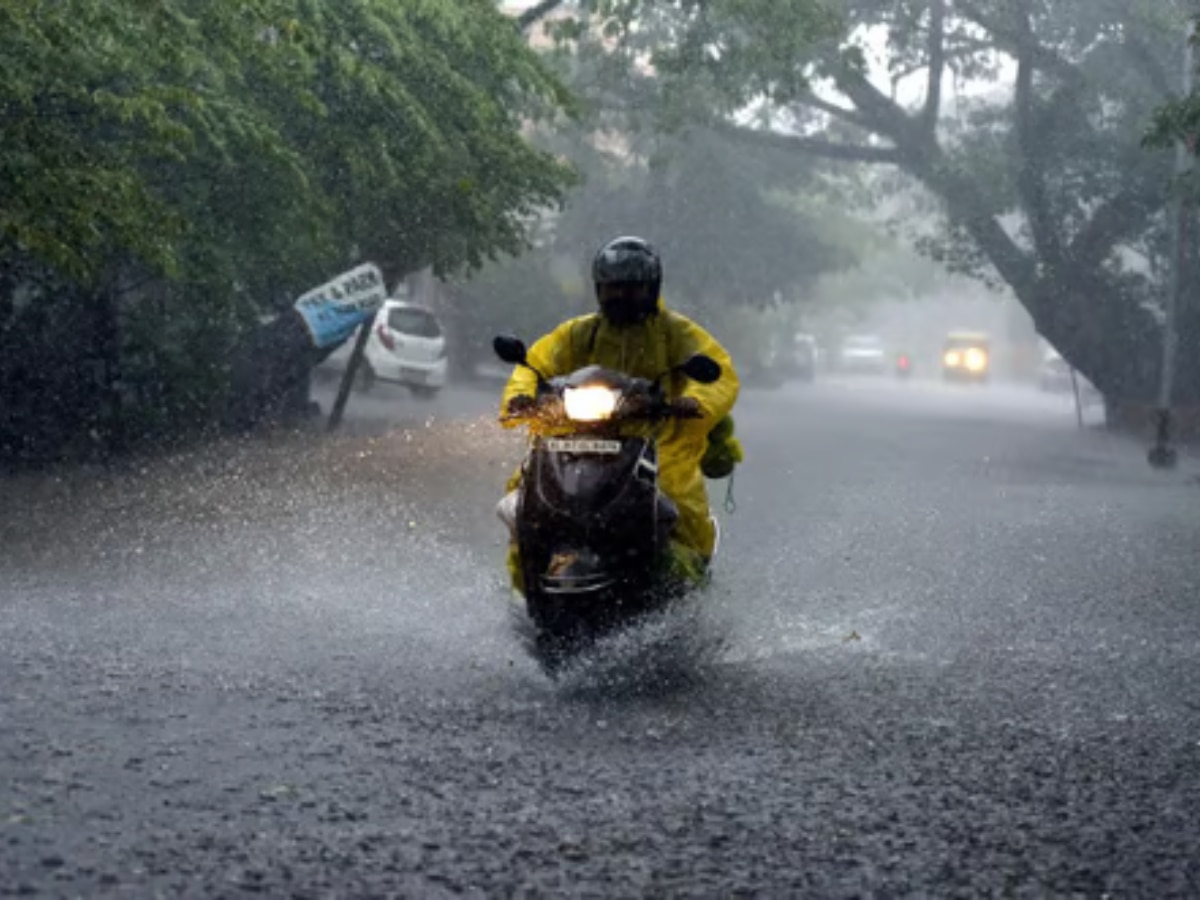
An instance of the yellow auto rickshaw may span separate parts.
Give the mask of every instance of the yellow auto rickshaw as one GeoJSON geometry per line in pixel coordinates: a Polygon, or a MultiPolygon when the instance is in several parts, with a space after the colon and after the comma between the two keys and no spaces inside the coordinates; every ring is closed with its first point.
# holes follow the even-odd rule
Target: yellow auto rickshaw
{"type": "Polygon", "coordinates": [[[990,338],[986,333],[957,331],[948,334],[944,342],[942,360],[942,371],[944,380],[950,381],[985,382],[989,378],[991,359],[990,338]]]}

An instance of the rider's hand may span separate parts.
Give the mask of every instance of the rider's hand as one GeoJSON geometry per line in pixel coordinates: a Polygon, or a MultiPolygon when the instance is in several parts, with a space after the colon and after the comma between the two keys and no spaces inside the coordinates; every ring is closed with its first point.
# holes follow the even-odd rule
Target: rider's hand
{"type": "Polygon", "coordinates": [[[643,393],[631,393],[624,396],[621,401],[620,413],[627,416],[634,417],[645,415],[652,405],[651,397],[643,393]]]}
{"type": "Polygon", "coordinates": [[[508,401],[507,408],[508,415],[527,415],[532,413],[536,408],[538,404],[536,398],[526,395],[521,394],[513,397],[508,401]]]}
{"type": "Polygon", "coordinates": [[[702,411],[700,403],[696,398],[688,396],[684,396],[677,399],[673,405],[675,410],[681,417],[688,418],[698,418],[702,417],[702,411]]]}

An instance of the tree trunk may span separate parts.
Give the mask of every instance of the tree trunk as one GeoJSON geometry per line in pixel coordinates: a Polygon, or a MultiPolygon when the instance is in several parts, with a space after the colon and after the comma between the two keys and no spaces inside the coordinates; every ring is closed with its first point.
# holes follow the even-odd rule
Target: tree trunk
{"type": "Polygon", "coordinates": [[[124,452],[129,445],[121,389],[121,336],[119,303],[114,289],[108,287],[90,299],[92,332],[91,339],[94,383],[90,388],[94,392],[95,424],[93,435],[95,442],[94,451],[102,457],[109,457],[124,452]]]}
{"type": "Polygon", "coordinates": [[[224,427],[234,431],[252,431],[263,425],[306,418],[312,411],[309,398],[311,370],[332,352],[332,348],[317,350],[312,345],[307,331],[299,315],[291,309],[251,332],[237,349],[232,360],[230,392],[222,418],[224,427]]]}
{"type": "Polygon", "coordinates": [[[1033,296],[1020,298],[1033,316],[1039,332],[1063,354],[1064,358],[1087,377],[1103,394],[1132,402],[1154,402],[1161,369],[1161,328],[1148,311],[1140,308],[1135,300],[1095,273],[1077,270],[1062,277],[1043,280],[1030,292],[1033,296]]]}

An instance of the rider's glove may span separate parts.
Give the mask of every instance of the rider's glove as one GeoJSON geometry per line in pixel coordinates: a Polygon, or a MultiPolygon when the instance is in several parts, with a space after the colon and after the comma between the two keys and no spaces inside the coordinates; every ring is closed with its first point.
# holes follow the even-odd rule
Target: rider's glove
{"type": "Polygon", "coordinates": [[[620,414],[631,417],[640,417],[646,415],[654,405],[652,398],[648,395],[643,393],[630,393],[623,397],[621,401],[620,414]]]}

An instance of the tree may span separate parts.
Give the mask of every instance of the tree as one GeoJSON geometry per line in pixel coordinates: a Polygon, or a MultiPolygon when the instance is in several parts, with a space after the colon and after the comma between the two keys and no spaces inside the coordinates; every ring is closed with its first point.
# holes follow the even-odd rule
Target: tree
{"type": "Polygon", "coordinates": [[[0,406],[0,449],[19,455],[54,455],[73,442],[169,431],[187,421],[210,422],[231,345],[264,314],[359,259],[371,258],[393,277],[426,264],[450,272],[523,247],[529,210],[555,204],[572,181],[570,169],[523,137],[525,123],[571,111],[567,91],[489,0],[165,0],[153,2],[11,0],[0,8],[0,406]],[[46,355],[63,342],[75,350],[46,371],[46,355]]]}
{"type": "MultiPolygon", "coordinates": [[[[666,302],[711,324],[733,306],[758,310],[805,295],[820,275],[851,264],[857,256],[850,242],[831,241],[822,214],[829,218],[832,211],[769,188],[781,176],[766,152],[732,145],[707,130],[696,129],[683,140],[659,140],[651,158],[637,160],[624,151],[605,157],[582,148],[575,157],[584,180],[548,229],[545,244],[531,254],[486,268],[479,276],[458,287],[457,316],[463,319],[460,329],[467,336],[511,329],[528,337],[540,334],[567,317],[595,309],[590,279],[590,257],[603,241],[621,234],[638,234],[651,240],[664,260],[666,302]]],[[[733,315],[728,322],[741,323],[751,319],[733,315]]],[[[481,345],[474,352],[487,354],[481,345]]]]}
{"type": "MultiPolygon", "coordinates": [[[[802,295],[820,274],[850,264],[855,255],[850,244],[831,242],[824,235],[830,208],[813,200],[829,193],[809,162],[768,148],[735,144],[698,122],[685,132],[668,133],[654,127],[653,110],[662,106],[670,83],[638,64],[642,46],[607,46],[570,19],[553,26],[561,41],[557,60],[586,113],[575,128],[547,130],[538,136],[547,148],[574,161],[583,181],[548,227],[544,245],[533,255],[487,268],[477,279],[458,287],[455,315],[465,336],[513,327],[526,335],[541,333],[567,316],[595,309],[588,270],[591,254],[606,239],[631,232],[649,238],[661,253],[666,269],[665,295],[669,303],[711,322],[731,307],[761,308],[802,295]]],[[[542,3],[531,8],[519,21],[528,28],[559,5],[542,3]]],[[[659,39],[648,25],[639,32],[640,43],[650,45],[659,39]]],[[[738,329],[748,317],[735,315],[728,318],[738,329]]]]}
{"type": "MultiPolygon", "coordinates": [[[[897,166],[941,199],[947,220],[943,239],[928,246],[960,269],[996,275],[1011,287],[1042,333],[1113,400],[1149,402],[1157,379],[1159,327],[1154,314],[1163,290],[1156,276],[1163,250],[1163,211],[1170,159],[1143,152],[1140,142],[1147,110],[1171,94],[1184,3],[1116,0],[840,0],[835,22],[810,0],[596,0],[587,9],[604,19],[613,38],[637,45],[640,22],[670,18],[676,38],[653,52],[654,66],[685,84],[701,83],[721,98],[715,117],[734,138],[834,160],[897,166]],[[867,41],[886,29],[886,76],[917,95],[912,103],[871,76],[867,41]],[[950,78],[991,79],[999,96],[950,105],[950,78]],[[745,109],[758,108],[771,128],[745,121],[745,109]]],[[[1200,399],[1200,354],[1189,355],[1181,380],[1193,402],[1200,399]]],[[[1189,343],[1200,337],[1199,322],[1189,325],[1189,343]]]]}

